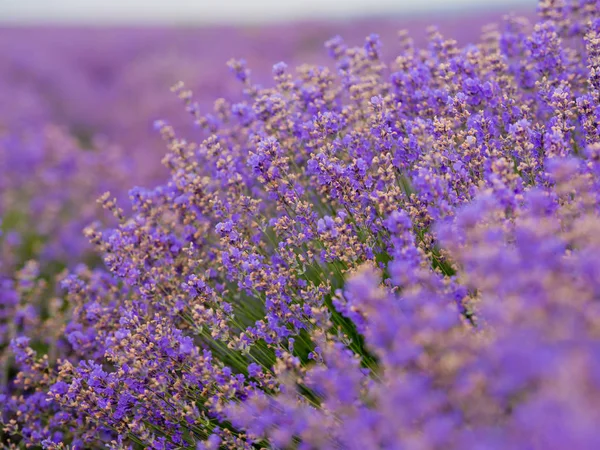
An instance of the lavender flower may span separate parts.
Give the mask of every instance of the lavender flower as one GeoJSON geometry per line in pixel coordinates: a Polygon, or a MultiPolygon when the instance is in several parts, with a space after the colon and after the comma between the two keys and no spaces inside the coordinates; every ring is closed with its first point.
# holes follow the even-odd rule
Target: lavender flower
{"type": "MultiPolygon", "coordinates": [[[[62,290],[48,294],[38,263],[11,262],[2,281],[1,349],[4,360],[19,371],[2,376],[6,442],[55,448],[243,448],[355,449],[598,448],[600,289],[600,225],[597,55],[598,8],[592,3],[541,0],[537,24],[509,17],[502,28],[487,31],[479,44],[462,47],[433,28],[422,50],[402,33],[399,54],[390,61],[379,37],[371,33],[362,46],[353,47],[336,37],[325,44],[335,64],[304,65],[294,72],[281,62],[272,67],[273,82],[260,84],[241,59],[228,64],[241,87],[236,95],[215,102],[213,113],[205,114],[190,89],[180,82],[172,89],[197,128],[195,137],[181,135],[169,121],[154,124],[168,151],[163,161],[170,176],[150,189],[132,188],[128,208],[118,193],[99,197],[113,218],[86,228],[84,233],[102,259],[103,268],[72,267],[60,276],[62,290]],[[45,329],[61,332],[44,340],[45,329]]],[[[21,243],[7,233],[0,238],[9,250],[21,243]]]]}

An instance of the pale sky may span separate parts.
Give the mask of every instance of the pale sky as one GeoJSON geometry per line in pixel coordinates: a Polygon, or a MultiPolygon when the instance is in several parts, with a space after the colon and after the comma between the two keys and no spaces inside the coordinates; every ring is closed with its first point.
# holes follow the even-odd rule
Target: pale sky
{"type": "Polygon", "coordinates": [[[488,9],[533,8],[537,2],[533,0],[0,0],[0,23],[56,23],[93,24],[203,23],[212,22],[228,23],[237,22],[266,22],[284,19],[336,18],[419,12],[459,10],[463,11],[473,8],[484,11],[488,9]]]}

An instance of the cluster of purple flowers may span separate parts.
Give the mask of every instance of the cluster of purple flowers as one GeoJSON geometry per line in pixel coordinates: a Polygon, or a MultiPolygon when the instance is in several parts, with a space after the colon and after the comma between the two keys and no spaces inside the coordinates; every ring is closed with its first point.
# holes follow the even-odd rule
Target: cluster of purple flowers
{"type": "MultiPolygon", "coordinates": [[[[201,92],[194,107],[207,110],[218,95],[230,98],[240,97],[235,79],[222,76],[225,54],[243,54],[258,69],[254,76],[270,79],[269,61],[280,59],[296,61],[325,59],[320,46],[331,28],[363,36],[366,29],[377,28],[391,36],[395,29],[391,21],[363,22],[348,24],[308,24],[241,29],[216,28],[198,29],[78,29],[0,28],[0,59],[8,63],[0,65],[0,255],[0,339],[1,391],[8,383],[11,361],[7,348],[12,339],[24,333],[46,349],[55,347],[70,312],[56,288],[65,267],[72,269],[80,262],[95,268],[101,260],[81,231],[92,222],[99,221],[104,226],[114,225],[94,200],[109,190],[112,195],[101,200],[106,204],[116,197],[122,205],[127,202],[128,190],[135,185],[151,186],[164,182],[168,172],[160,162],[164,152],[163,142],[151,132],[151,117],[164,116],[177,125],[179,134],[195,136],[188,114],[168,89],[179,77],[201,92]],[[21,273],[31,273],[27,279],[38,285],[35,295],[27,294],[20,287],[21,273]]],[[[453,23],[445,23],[445,28],[452,32],[453,23]]]]}
{"type": "MultiPolygon", "coordinates": [[[[273,81],[266,88],[256,83],[244,60],[228,64],[243,89],[235,99],[218,99],[211,114],[202,114],[193,94],[182,82],[172,88],[197,127],[198,141],[180,137],[176,126],[160,120],[155,125],[169,151],[162,160],[170,175],[166,182],[129,191],[130,206],[108,193],[99,200],[115,221],[86,227],[85,235],[102,258],[105,269],[77,266],[60,277],[62,290],[42,311],[53,337],[36,325],[39,320],[24,306],[10,324],[12,359],[2,376],[3,440],[7,449],[31,444],[49,448],[255,449],[600,449],[600,258],[600,3],[596,0],[540,0],[536,22],[509,16],[501,26],[487,28],[478,44],[462,47],[432,27],[424,49],[400,32],[398,54],[388,62],[378,35],[369,35],[361,47],[348,46],[339,36],[325,43],[335,67],[304,65],[293,71],[281,62],[273,67],[273,81]]],[[[23,264],[2,287],[11,303],[24,305],[46,288],[36,263],[23,264]]]]}

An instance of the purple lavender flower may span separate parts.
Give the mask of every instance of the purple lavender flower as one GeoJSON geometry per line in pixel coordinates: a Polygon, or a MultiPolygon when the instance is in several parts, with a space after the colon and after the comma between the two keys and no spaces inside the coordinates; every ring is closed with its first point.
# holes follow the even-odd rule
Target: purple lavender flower
{"type": "MultiPolygon", "coordinates": [[[[355,449],[598,448],[600,289],[600,230],[598,97],[598,8],[594,2],[541,1],[536,24],[510,17],[498,30],[487,30],[478,45],[462,46],[433,27],[422,50],[402,32],[398,52],[390,60],[377,34],[369,35],[363,46],[353,47],[336,37],[325,44],[336,65],[305,65],[292,72],[284,63],[270,65],[271,83],[241,59],[228,63],[242,89],[215,102],[212,113],[202,114],[203,104],[183,82],[172,88],[196,130],[190,135],[169,120],[154,123],[168,151],[163,161],[169,174],[149,188],[129,189],[130,208],[123,203],[121,179],[86,179],[88,170],[110,153],[83,153],[64,132],[53,132],[38,141],[21,140],[20,131],[8,135],[3,146],[29,149],[13,165],[34,163],[41,176],[29,182],[1,181],[11,188],[1,198],[3,234],[0,238],[0,355],[5,440],[51,448],[250,448],[355,449]],[[86,205],[82,197],[97,196],[112,218],[85,228],[84,234],[104,264],[100,269],[74,264],[58,276],[50,262],[60,260],[63,211],[68,223],[97,218],[93,210],[71,217],[68,205],[86,205]],[[19,217],[19,199],[31,199],[31,222],[19,217]]],[[[91,251],[72,248],[65,253],[82,263],[91,251]]]]}

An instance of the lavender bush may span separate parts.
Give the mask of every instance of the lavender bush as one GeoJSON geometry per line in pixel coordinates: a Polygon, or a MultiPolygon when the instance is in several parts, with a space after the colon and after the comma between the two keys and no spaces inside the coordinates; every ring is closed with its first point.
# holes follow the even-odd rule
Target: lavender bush
{"type": "MultiPolygon", "coordinates": [[[[600,5],[595,1],[541,0],[536,23],[510,16],[499,28],[488,28],[477,45],[462,46],[433,28],[423,49],[401,32],[395,59],[383,58],[380,36],[370,34],[361,47],[348,46],[339,36],[325,43],[336,67],[304,65],[292,72],[284,62],[273,66],[273,83],[258,85],[243,60],[230,60],[229,67],[242,86],[240,94],[217,100],[209,115],[182,82],[172,88],[197,127],[198,141],[180,137],[177,126],[161,120],[154,125],[169,150],[162,161],[170,174],[166,182],[129,191],[129,207],[109,192],[99,201],[115,218],[84,229],[106,268],[77,265],[59,276],[64,293],[49,297],[37,263],[15,264],[2,287],[6,305],[25,305],[8,325],[15,364],[5,364],[3,404],[5,448],[40,445],[45,448],[348,449],[595,449],[600,448],[600,258],[600,5]],[[40,296],[49,299],[40,319],[22,312],[40,296]]],[[[91,180],[86,195],[93,195],[99,181],[91,180]]]]}
{"type": "MultiPolygon", "coordinates": [[[[168,172],[160,162],[164,154],[164,145],[151,131],[152,116],[163,115],[176,125],[180,134],[195,139],[203,139],[176,98],[167,90],[180,76],[201,93],[196,99],[199,109],[208,110],[217,96],[242,99],[235,79],[221,76],[226,55],[245,55],[257,69],[253,77],[268,83],[271,63],[279,59],[308,62],[327,61],[326,54],[321,51],[323,41],[334,29],[359,41],[369,29],[377,28],[391,41],[398,25],[396,21],[364,20],[348,23],[302,23],[291,26],[276,25],[262,28],[152,29],[0,28],[0,58],[10,63],[0,65],[0,229],[0,274],[2,289],[0,296],[0,384],[2,391],[14,373],[7,347],[13,337],[26,333],[43,352],[60,347],[61,325],[68,318],[70,308],[56,289],[65,267],[72,269],[81,261],[95,268],[100,260],[82,233],[84,227],[96,219],[106,226],[115,225],[102,212],[93,200],[108,190],[123,203],[127,201],[127,191],[134,185],[152,186],[165,181],[168,172]],[[40,283],[34,295],[19,291],[22,276],[27,276],[26,284],[40,283]]],[[[442,20],[441,28],[466,40],[476,39],[478,25],[457,33],[464,21],[481,25],[494,18],[493,14],[442,20]]],[[[423,22],[410,23],[418,39],[424,39],[423,22]]]]}

